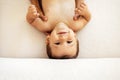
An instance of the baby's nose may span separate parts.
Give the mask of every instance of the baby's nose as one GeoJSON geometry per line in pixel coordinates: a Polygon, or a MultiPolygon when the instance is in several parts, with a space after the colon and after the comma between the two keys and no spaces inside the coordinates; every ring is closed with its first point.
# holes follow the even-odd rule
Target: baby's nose
{"type": "Polygon", "coordinates": [[[60,36],[59,39],[62,40],[66,40],[67,36],[60,36]]]}

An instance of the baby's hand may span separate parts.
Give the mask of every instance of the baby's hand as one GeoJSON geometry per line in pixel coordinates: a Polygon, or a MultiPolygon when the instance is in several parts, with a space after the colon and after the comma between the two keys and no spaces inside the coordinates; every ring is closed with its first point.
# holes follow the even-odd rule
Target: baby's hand
{"type": "Polygon", "coordinates": [[[27,18],[28,22],[31,23],[37,18],[41,18],[43,21],[47,21],[47,18],[43,15],[42,11],[40,14],[38,13],[36,8],[35,5],[30,5],[28,9],[27,18]]]}
{"type": "Polygon", "coordinates": [[[40,14],[38,13],[35,6],[34,5],[30,5],[28,9],[28,12],[26,17],[29,23],[32,23],[35,19],[39,17],[40,14]]]}
{"type": "Polygon", "coordinates": [[[73,18],[74,20],[78,20],[82,15],[83,17],[87,15],[88,11],[87,5],[83,2],[79,4],[75,10],[75,14],[73,18]]]}

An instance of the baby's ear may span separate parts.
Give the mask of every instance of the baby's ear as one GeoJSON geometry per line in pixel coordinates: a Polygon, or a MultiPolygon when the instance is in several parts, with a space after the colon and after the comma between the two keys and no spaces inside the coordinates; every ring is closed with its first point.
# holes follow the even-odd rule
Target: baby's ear
{"type": "Polygon", "coordinates": [[[46,44],[49,44],[49,41],[50,35],[47,35],[46,40],[46,44]]]}

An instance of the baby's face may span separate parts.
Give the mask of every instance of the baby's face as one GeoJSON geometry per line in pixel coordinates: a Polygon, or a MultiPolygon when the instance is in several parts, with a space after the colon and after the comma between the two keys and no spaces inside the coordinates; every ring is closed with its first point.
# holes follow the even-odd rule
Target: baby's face
{"type": "Polygon", "coordinates": [[[60,58],[60,57],[64,56],[71,57],[75,55],[76,55],[77,47],[77,41],[75,33],[69,28],[68,28],[66,24],[62,23],[58,23],[60,24],[56,25],[55,29],[54,29],[49,37],[49,44],[51,48],[52,54],[52,56],[60,58]]]}

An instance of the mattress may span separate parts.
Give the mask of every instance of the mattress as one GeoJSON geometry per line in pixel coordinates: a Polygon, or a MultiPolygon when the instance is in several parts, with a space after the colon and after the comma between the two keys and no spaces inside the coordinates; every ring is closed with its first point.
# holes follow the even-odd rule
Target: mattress
{"type": "Polygon", "coordinates": [[[102,58],[84,59],[69,59],[61,60],[49,59],[31,58],[0,58],[0,80],[120,80],[120,58],[102,58]]]}

